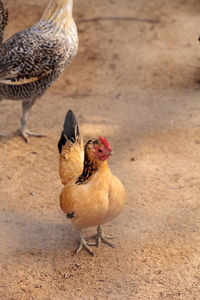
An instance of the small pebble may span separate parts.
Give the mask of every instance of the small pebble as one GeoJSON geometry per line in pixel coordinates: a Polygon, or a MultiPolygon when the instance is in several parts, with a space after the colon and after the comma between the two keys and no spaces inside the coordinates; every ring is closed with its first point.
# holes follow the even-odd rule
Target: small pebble
{"type": "Polygon", "coordinates": [[[76,263],[75,266],[80,268],[82,266],[78,263],[76,263]]]}
{"type": "Polygon", "coordinates": [[[116,95],[116,99],[119,99],[121,97],[121,93],[120,92],[116,95]]]}
{"type": "Polygon", "coordinates": [[[65,279],[67,279],[73,275],[70,273],[65,273],[64,276],[65,279]]]}

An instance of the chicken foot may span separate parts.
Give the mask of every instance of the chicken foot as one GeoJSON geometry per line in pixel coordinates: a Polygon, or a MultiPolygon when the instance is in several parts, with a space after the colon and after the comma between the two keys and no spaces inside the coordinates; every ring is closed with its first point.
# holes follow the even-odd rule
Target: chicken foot
{"type": "MultiPolygon", "coordinates": [[[[1,134],[0,132],[0,137],[6,137],[6,135],[5,134],[1,134]]],[[[0,102],[3,101],[3,98],[0,98],[0,102]]]]}
{"type": "MultiPolygon", "coordinates": [[[[28,102],[24,101],[23,100],[22,107],[22,116],[20,120],[21,125],[19,131],[18,129],[17,134],[21,135],[28,144],[29,141],[28,136],[42,137],[46,137],[44,136],[46,135],[33,133],[28,130],[26,126],[28,117],[28,114],[31,108],[35,101],[36,100],[28,102]]],[[[0,133],[0,137],[7,137],[8,135],[0,133]]],[[[3,101],[3,98],[0,98],[0,102],[3,101]]]]}
{"type": "MultiPolygon", "coordinates": [[[[106,237],[104,234],[103,229],[101,225],[100,224],[97,228],[97,234],[91,237],[94,238],[97,240],[97,241],[95,245],[96,246],[98,247],[100,243],[101,242],[102,242],[113,248],[115,248],[115,245],[108,241],[108,239],[113,239],[113,237],[106,237]]],[[[87,245],[94,246],[94,244],[87,243],[89,244],[87,245]]]]}
{"type": "Polygon", "coordinates": [[[33,105],[35,101],[36,100],[33,100],[29,102],[25,101],[23,101],[22,106],[22,116],[20,120],[21,124],[21,126],[19,130],[19,134],[24,138],[25,142],[29,142],[28,136],[41,137],[45,137],[45,135],[41,134],[33,133],[28,130],[27,129],[27,124],[28,114],[33,105]]]}
{"type": "Polygon", "coordinates": [[[80,244],[76,251],[75,252],[77,255],[84,247],[88,252],[89,254],[94,255],[94,252],[90,249],[89,245],[85,240],[81,229],[79,230],[80,240],[80,244]]]}
{"type": "Polygon", "coordinates": [[[34,133],[29,131],[30,130],[24,129],[20,127],[19,132],[20,135],[22,136],[26,143],[29,143],[29,138],[28,138],[29,136],[38,137],[45,137],[45,135],[41,134],[34,133]]]}

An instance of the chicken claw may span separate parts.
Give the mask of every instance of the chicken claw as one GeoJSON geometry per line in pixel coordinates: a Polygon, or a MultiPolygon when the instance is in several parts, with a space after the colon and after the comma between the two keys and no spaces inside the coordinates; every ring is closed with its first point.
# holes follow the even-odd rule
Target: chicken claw
{"type": "MultiPolygon", "coordinates": [[[[106,237],[104,234],[103,229],[101,225],[100,224],[97,228],[97,234],[93,236],[92,237],[92,238],[96,238],[97,240],[96,244],[94,244],[98,247],[100,243],[101,242],[102,242],[113,248],[115,248],[115,245],[108,241],[108,239],[113,239],[113,237],[106,237]]],[[[94,245],[92,244],[87,244],[92,246],[94,245]]]]}
{"type": "Polygon", "coordinates": [[[78,248],[75,252],[77,255],[84,247],[88,252],[88,253],[92,255],[93,257],[94,253],[90,248],[88,245],[88,244],[85,240],[83,236],[82,230],[79,231],[80,237],[80,244],[78,248]]]}
{"type": "Polygon", "coordinates": [[[41,134],[33,133],[28,130],[19,130],[19,134],[22,136],[26,143],[29,143],[29,139],[28,136],[39,137],[39,138],[41,137],[45,137],[45,135],[41,134]]]}

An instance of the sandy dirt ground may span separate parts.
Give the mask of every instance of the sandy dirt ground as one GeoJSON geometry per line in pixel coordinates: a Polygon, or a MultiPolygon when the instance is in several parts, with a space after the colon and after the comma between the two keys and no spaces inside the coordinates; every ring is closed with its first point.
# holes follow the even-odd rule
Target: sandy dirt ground
{"type": "MultiPolygon", "coordinates": [[[[38,299],[46,300],[83,299],[169,299],[200,300],[200,201],[200,84],[200,46],[197,40],[200,33],[200,2],[196,0],[91,0],[74,0],[74,15],[79,31],[80,44],[77,57],[61,76],[35,105],[29,119],[29,128],[48,135],[43,139],[31,138],[30,144],[26,144],[21,138],[12,134],[18,128],[21,111],[21,102],[3,101],[0,105],[0,131],[11,136],[0,139],[0,299],[5,300],[38,299]],[[81,132],[85,141],[102,135],[107,137],[116,154],[109,162],[112,171],[121,178],[127,188],[127,203],[124,211],[118,218],[104,227],[105,232],[115,236],[115,250],[103,244],[98,248],[93,248],[96,254],[93,258],[84,250],[77,256],[73,253],[78,243],[78,233],[66,219],[59,206],[59,195],[62,187],[58,172],[58,161],[57,144],[65,114],[69,108],[73,109],[79,121],[81,132]]],[[[18,0],[6,0],[6,4],[10,11],[10,20],[6,32],[6,38],[18,31],[36,23],[49,0],[32,1],[18,0]]],[[[87,229],[84,235],[89,236],[95,229],[87,229]]]]}

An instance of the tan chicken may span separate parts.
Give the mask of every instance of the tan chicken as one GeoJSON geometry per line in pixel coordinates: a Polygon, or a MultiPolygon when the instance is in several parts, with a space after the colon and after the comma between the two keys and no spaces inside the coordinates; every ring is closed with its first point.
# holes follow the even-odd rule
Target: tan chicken
{"type": "Polygon", "coordinates": [[[106,239],[103,233],[101,225],[112,220],[120,214],[123,209],[125,204],[126,194],[124,186],[118,178],[114,176],[108,166],[107,160],[112,153],[112,150],[108,142],[105,138],[100,137],[96,140],[89,140],[86,144],[84,149],[82,140],[79,133],[79,126],[73,113],[70,109],[66,116],[62,133],[58,145],[60,155],[59,164],[60,177],[64,185],[60,197],[60,206],[72,223],[80,232],[80,244],[76,252],[77,253],[84,247],[90,254],[94,254],[89,245],[98,245],[100,240],[113,248],[115,246],[106,239]],[[83,236],[82,229],[93,226],[97,226],[97,244],[91,244],[86,241],[83,236]]]}
{"type": "Polygon", "coordinates": [[[3,43],[4,30],[8,21],[8,12],[4,7],[2,1],[0,0],[0,102],[5,99],[10,100],[22,100],[22,110],[21,125],[19,131],[27,143],[29,135],[37,136],[41,135],[31,133],[27,128],[27,122],[28,114],[37,99],[43,95],[44,93],[57,78],[64,69],[66,65],[70,63],[77,53],[78,45],[78,38],[76,26],[72,16],[73,0],[50,0],[48,5],[39,21],[33,26],[27,29],[17,33],[3,43]]]}

